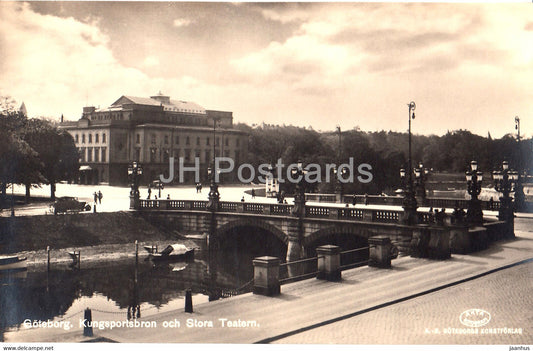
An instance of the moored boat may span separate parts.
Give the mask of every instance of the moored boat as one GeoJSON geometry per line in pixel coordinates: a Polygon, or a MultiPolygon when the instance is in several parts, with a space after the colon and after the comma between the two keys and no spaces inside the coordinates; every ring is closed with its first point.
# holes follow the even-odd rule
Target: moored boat
{"type": "Polygon", "coordinates": [[[11,256],[0,256],[0,274],[6,274],[19,272],[27,270],[27,257],[11,256]]]}
{"type": "Polygon", "coordinates": [[[150,257],[154,262],[159,261],[166,261],[173,262],[171,261],[189,260],[194,259],[194,248],[188,248],[182,244],[173,244],[175,245],[170,245],[160,252],[154,252],[150,253],[150,257]]]}

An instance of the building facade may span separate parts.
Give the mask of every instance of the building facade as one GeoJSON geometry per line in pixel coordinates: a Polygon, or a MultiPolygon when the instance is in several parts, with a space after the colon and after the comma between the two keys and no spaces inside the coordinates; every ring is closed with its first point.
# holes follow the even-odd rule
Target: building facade
{"type": "MultiPolygon", "coordinates": [[[[84,107],[82,116],[77,122],[62,122],[59,127],[68,131],[73,137],[80,156],[79,182],[85,184],[108,183],[112,185],[123,185],[128,183],[127,172],[128,165],[133,161],[138,161],[143,167],[142,183],[146,184],[159,178],[160,173],[168,179],[170,170],[169,159],[174,157],[174,185],[179,183],[180,163],[182,168],[191,169],[198,161],[200,181],[205,182],[207,178],[207,168],[212,166],[213,156],[223,156],[232,158],[237,167],[246,157],[248,146],[248,135],[244,132],[234,129],[232,112],[207,110],[196,103],[169,99],[171,98],[160,93],[149,98],[126,96],[122,96],[107,108],[84,107]]],[[[186,183],[193,183],[195,179],[194,171],[185,171],[182,181],[186,183]]],[[[235,171],[230,174],[224,174],[223,180],[233,182],[236,178],[235,171]]]]}

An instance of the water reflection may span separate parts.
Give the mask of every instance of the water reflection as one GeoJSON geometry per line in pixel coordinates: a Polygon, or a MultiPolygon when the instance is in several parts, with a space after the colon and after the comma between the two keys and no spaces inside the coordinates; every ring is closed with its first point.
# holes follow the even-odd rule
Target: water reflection
{"type": "Polygon", "coordinates": [[[252,257],[245,253],[239,255],[238,262],[222,262],[222,255],[216,251],[198,250],[194,260],[189,262],[159,263],[155,265],[141,256],[137,262],[133,259],[100,263],[81,262],[80,268],[70,267],[66,264],[51,266],[51,269],[30,267],[26,277],[11,277],[0,282],[0,340],[4,340],[4,331],[20,328],[26,319],[44,321],[60,318],[70,318],[87,307],[93,309],[94,313],[115,314],[117,318],[137,318],[166,310],[165,305],[175,309],[184,307],[185,290],[190,289],[195,296],[195,301],[212,301],[228,295],[226,291],[234,291],[253,278],[252,257]]]}

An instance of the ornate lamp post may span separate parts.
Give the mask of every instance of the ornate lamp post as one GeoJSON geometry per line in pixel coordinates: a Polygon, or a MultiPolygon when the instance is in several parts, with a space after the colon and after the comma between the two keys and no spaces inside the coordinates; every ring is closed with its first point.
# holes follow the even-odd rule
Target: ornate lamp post
{"type": "Polygon", "coordinates": [[[525,197],[523,189],[522,180],[521,178],[523,170],[522,167],[522,157],[520,141],[520,119],[517,115],[515,118],[515,128],[517,131],[517,138],[518,158],[518,162],[517,166],[518,170],[518,178],[515,186],[514,207],[515,211],[523,211],[525,207],[525,197]]]}
{"type": "Polygon", "coordinates": [[[128,168],[128,175],[130,179],[130,188],[131,186],[130,195],[130,209],[139,209],[139,179],[143,172],[142,166],[136,161],[133,161],[131,165],[128,168]]]}
{"type": "Polygon", "coordinates": [[[334,166],[333,171],[335,179],[335,186],[336,202],[341,203],[343,202],[344,191],[344,187],[342,182],[340,181],[340,177],[344,177],[347,173],[347,169],[344,167],[337,169],[338,168],[334,166]]]}
{"type": "MultiPolygon", "coordinates": [[[[343,199],[343,185],[338,177],[337,172],[337,168],[336,166],[333,170],[333,171],[335,175],[335,186],[336,202],[338,203],[342,203],[343,199]]],[[[338,163],[340,164],[342,156],[342,139],[341,128],[338,124],[336,127],[336,131],[338,132],[338,163]]],[[[341,172],[345,170],[343,169],[342,168],[341,172]]]]}
{"type": "Polygon", "coordinates": [[[425,203],[426,201],[426,193],[425,184],[429,173],[428,169],[424,167],[422,163],[420,163],[418,168],[415,168],[414,172],[415,178],[415,192],[416,198],[417,196],[421,203],[425,203]]]}
{"type": "Polygon", "coordinates": [[[407,171],[403,168],[400,172],[400,177],[404,180],[405,188],[403,203],[404,212],[404,216],[403,221],[405,224],[412,225],[416,224],[417,220],[417,202],[415,196],[413,182],[413,178],[411,150],[411,119],[415,118],[414,110],[416,109],[416,105],[413,101],[408,104],[409,120],[409,127],[408,131],[409,135],[409,144],[408,167],[407,171]]]}
{"type": "Polygon", "coordinates": [[[212,168],[208,168],[208,177],[210,181],[210,191],[208,195],[208,200],[207,208],[212,211],[217,211],[219,206],[220,195],[218,189],[218,185],[216,181],[216,174],[217,170],[215,169],[216,163],[215,164],[216,156],[216,123],[221,119],[217,118],[213,118],[213,151],[212,168]]]}
{"type": "Polygon", "coordinates": [[[476,161],[471,161],[471,170],[465,172],[465,176],[467,183],[467,190],[469,195],[471,195],[471,198],[468,204],[467,215],[467,221],[472,224],[482,224],[483,220],[483,213],[481,207],[481,203],[478,197],[481,191],[483,173],[477,170],[477,166],[478,166],[476,161]]]}
{"type": "Polygon", "coordinates": [[[514,222],[514,218],[512,202],[513,199],[509,196],[511,192],[515,191],[516,184],[518,180],[518,173],[509,169],[508,161],[504,161],[502,165],[502,171],[494,171],[493,175],[495,190],[502,193],[502,197],[500,197],[500,206],[498,218],[502,220],[514,222]]]}
{"type": "Polygon", "coordinates": [[[292,214],[296,216],[303,217],[305,214],[305,195],[304,176],[306,172],[303,168],[303,163],[299,160],[297,164],[297,169],[292,169],[291,172],[293,178],[300,178],[296,184],[295,194],[294,199],[294,206],[292,210],[292,214]]]}
{"type": "Polygon", "coordinates": [[[207,171],[208,171],[208,177],[210,180],[210,191],[208,195],[208,202],[207,207],[209,210],[216,211],[218,210],[219,201],[220,199],[220,195],[218,189],[218,185],[215,178],[215,172],[209,167],[207,171]]]}
{"type": "MultiPolygon", "coordinates": [[[[298,260],[304,256],[302,242],[304,233],[303,228],[303,220],[305,216],[305,189],[304,176],[307,172],[303,168],[303,163],[299,159],[296,169],[291,169],[291,173],[294,179],[297,178],[299,179],[296,185],[294,200],[294,206],[292,209],[292,215],[298,217],[298,221],[297,230],[293,230],[289,233],[289,237],[287,249],[287,262],[298,260]]],[[[303,267],[299,265],[297,266],[292,265],[288,267],[289,278],[290,277],[301,275],[303,267]]]]}

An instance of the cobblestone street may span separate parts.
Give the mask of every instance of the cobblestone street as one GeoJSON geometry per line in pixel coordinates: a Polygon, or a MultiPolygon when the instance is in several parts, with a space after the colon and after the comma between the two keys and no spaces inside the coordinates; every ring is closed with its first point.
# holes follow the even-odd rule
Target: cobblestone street
{"type": "Polygon", "coordinates": [[[533,261],[507,269],[452,287],[341,321],[281,339],[276,343],[316,343],[355,344],[522,344],[533,344],[533,273],[533,261]],[[463,312],[475,308],[481,309],[490,313],[491,319],[487,325],[479,328],[470,328],[461,324],[459,317],[463,312]],[[481,334],[482,330],[498,328],[517,329],[522,327],[522,334],[481,334]],[[478,329],[479,334],[469,335],[445,333],[454,328],[460,333],[470,329],[478,329]]]}

